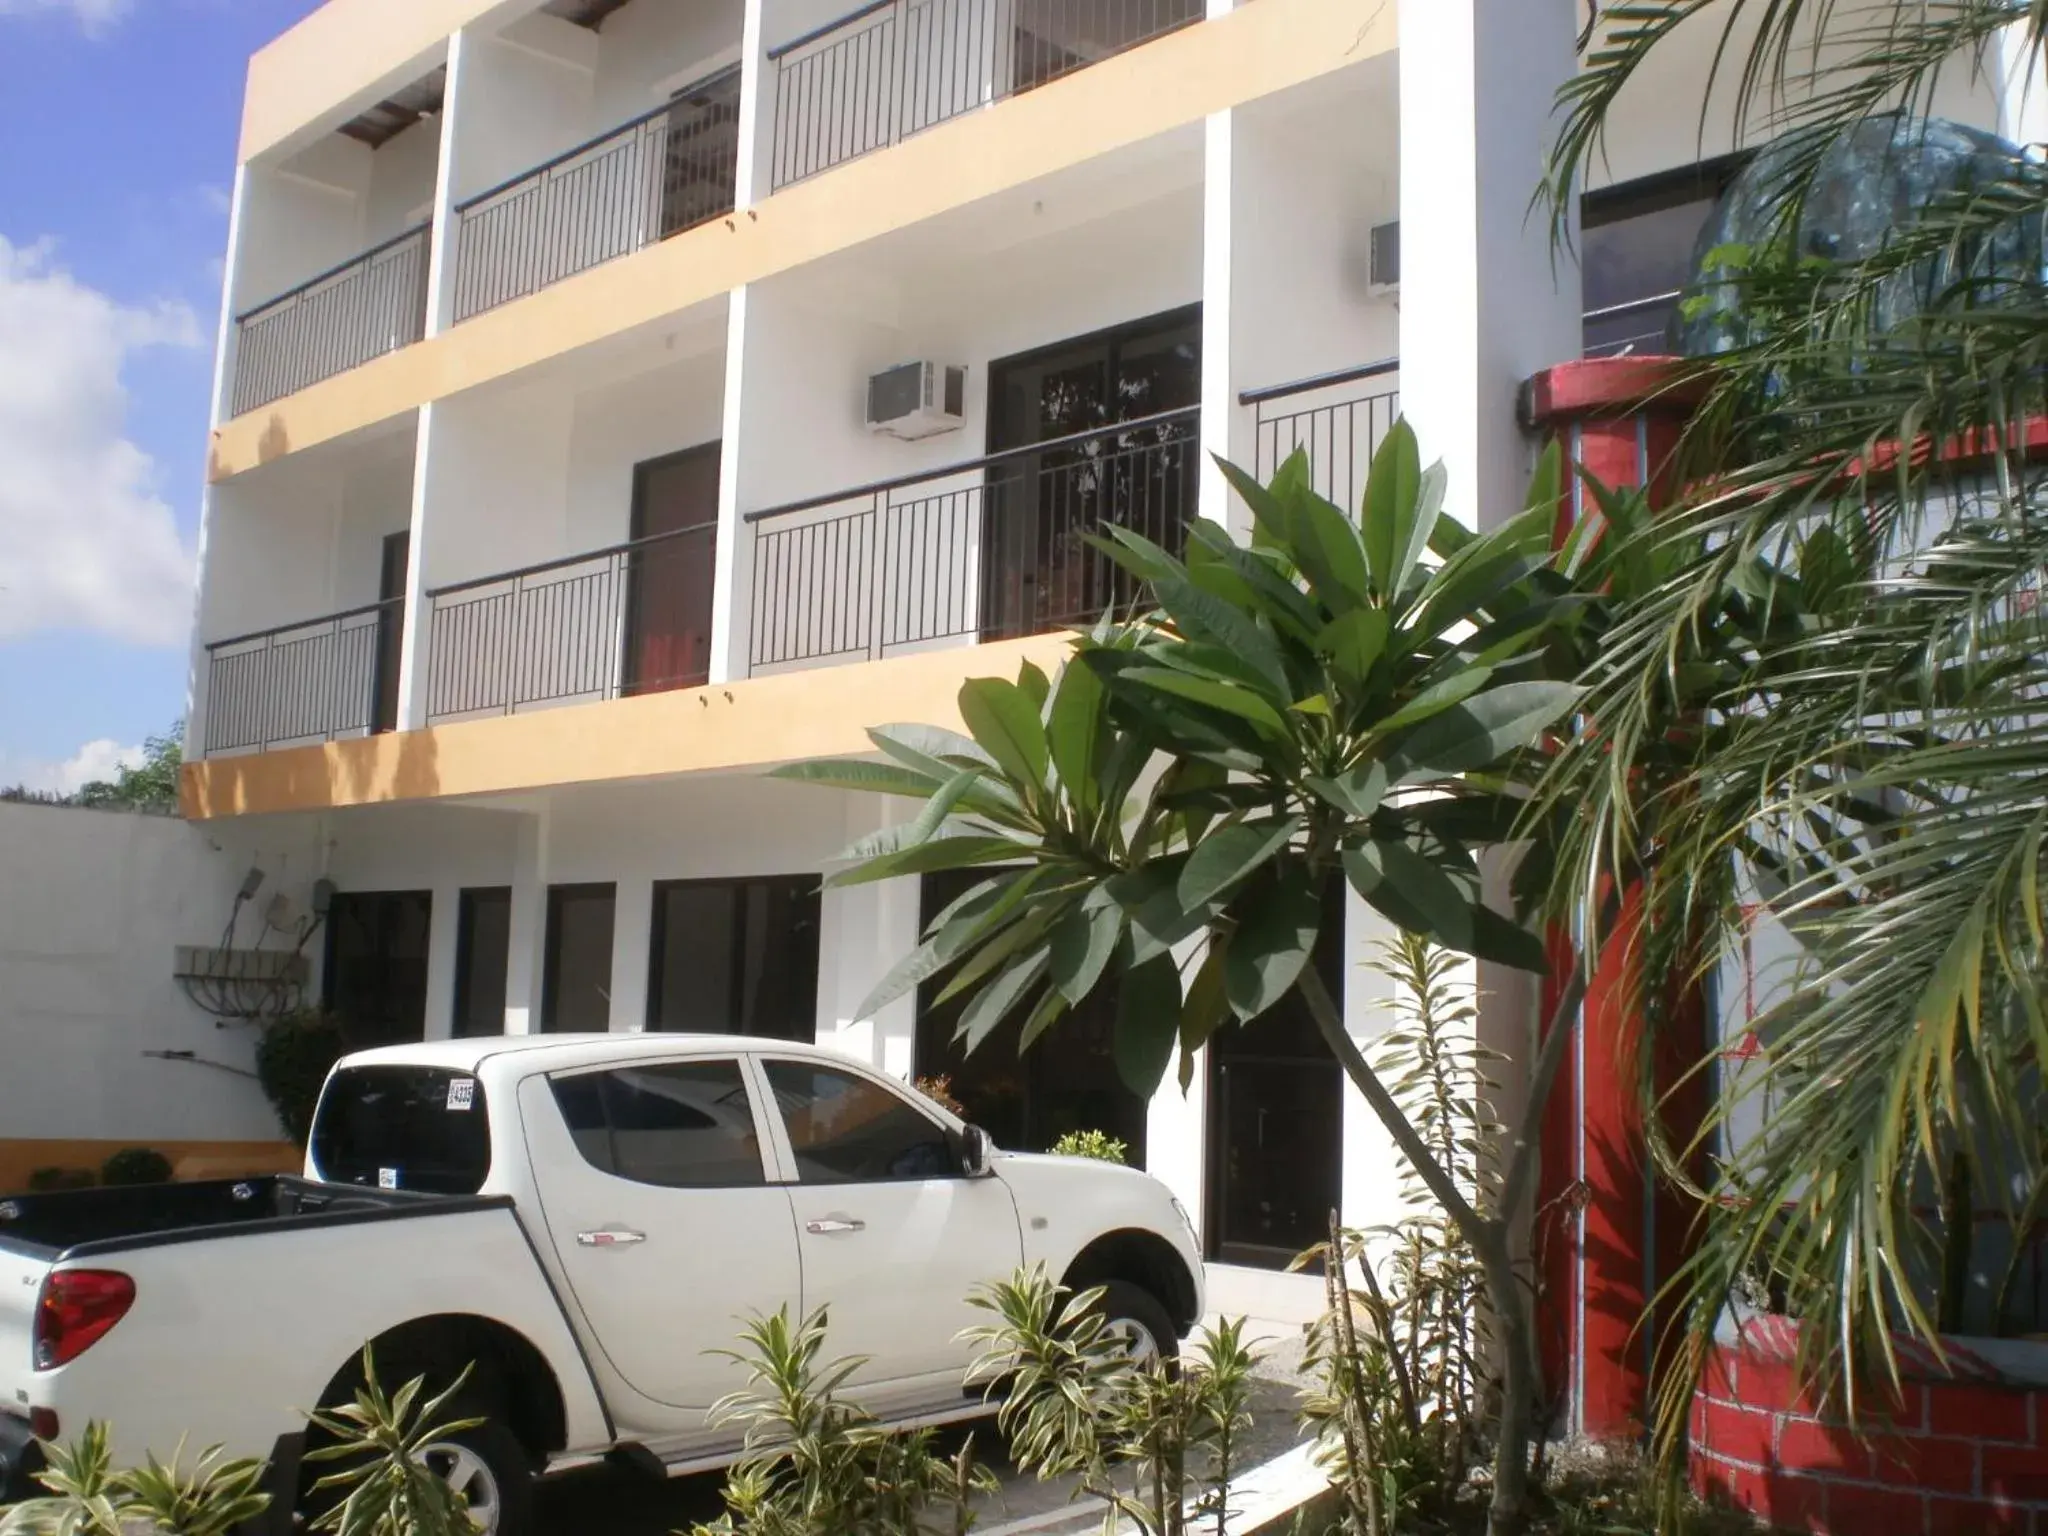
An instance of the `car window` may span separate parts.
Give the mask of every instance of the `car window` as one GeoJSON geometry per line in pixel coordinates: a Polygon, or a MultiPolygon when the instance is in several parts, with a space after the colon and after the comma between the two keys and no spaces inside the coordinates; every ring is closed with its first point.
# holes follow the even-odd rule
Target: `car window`
{"type": "Polygon", "coordinates": [[[852,1183],[951,1177],[958,1172],[954,1153],[943,1127],[883,1087],[855,1074],[803,1062],[770,1059],[763,1063],[789,1136],[800,1178],[807,1183],[852,1183]]]}
{"type": "Polygon", "coordinates": [[[450,1194],[474,1194],[482,1187],[491,1165],[488,1107],[482,1085],[472,1074],[442,1068],[380,1065],[336,1070],[321,1096],[311,1137],[312,1163],[325,1181],[450,1194]]]}
{"type": "Polygon", "coordinates": [[[569,1132],[584,1160],[599,1170],[638,1183],[677,1188],[725,1188],[763,1185],[765,1178],[750,1100],[738,1063],[734,1059],[656,1064],[554,1077],[550,1083],[569,1132]]]}

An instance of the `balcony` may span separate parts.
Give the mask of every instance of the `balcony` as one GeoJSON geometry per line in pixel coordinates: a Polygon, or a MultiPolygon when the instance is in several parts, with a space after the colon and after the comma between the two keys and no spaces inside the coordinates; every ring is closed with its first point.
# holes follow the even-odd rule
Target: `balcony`
{"type": "Polygon", "coordinates": [[[1349,514],[1358,514],[1372,457],[1400,412],[1399,388],[1388,383],[1398,375],[1400,361],[1395,358],[1240,393],[1239,403],[1254,410],[1252,472],[1266,482],[1297,449],[1307,452],[1313,489],[1349,514]]]}
{"type": "Polygon", "coordinates": [[[230,415],[241,415],[421,338],[426,314],[430,229],[421,223],[237,317],[230,415]]]}
{"type": "Polygon", "coordinates": [[[753,545],[748,657],[750,674],[892,655],[949,644],[1009,639],[1097,621],[1106,611],[1125,611],[1138,597],[1137,583],[1091,541],[1113,528],[1127,528],[1177,552],[1197,507],[1197,408],[1165,412],[913,475],[749,514],[753,545]]]}
{"type": "Polygon", "coordinates": [[[596,701],[700,685],[708,680],[716,522],[706,522],[589,553],[430,590],[426,717],[429,724],[516,712],[536,706],[596,701]]]}
{"type": "Polygon", "coordinates": [[[384,601],[207,644],[203,752],[209,756],[318,742],[390,729],[396,724],[397,676],[403,607],[401,599],[384,601]]]}
{"type": "Polygon", "coordinates": [[[1039,86],[1197,21],[1205,14],[1204,0],[879,0],[770,50],[775,77],[770,184],[779,189],[981,106],[1039,86]]]}
{"type": "Polygon", "coordinates": [[[457,322],[729,213],[734,209],[741,70],[732,66],[681,89],[666,104],[461,203],[455,208],[457,252],[452,313],[457,322]]]}

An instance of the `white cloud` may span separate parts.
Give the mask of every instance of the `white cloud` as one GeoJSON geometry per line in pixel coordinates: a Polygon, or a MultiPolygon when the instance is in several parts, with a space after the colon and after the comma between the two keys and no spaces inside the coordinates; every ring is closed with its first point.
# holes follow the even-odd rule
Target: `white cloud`
{"type": "Polygon", "coordinates": [[[103,36],[131,7],[131,0],[0,0],[0,17],[32,15],[43,13],[67,13],[75,17],[83,31],[89,36],[103,36]]]}
{"type": "Polygon", "coordinates": [[[108,737],[84,743],[72,757],[61,761],[18,757],[0,751],[0,787],[21,786],[36,792],[72,794],[88,782],[112,780],[119,769],[140,767],[148,755],[143,745],[125,746],[108,737]]]}
{"type": "Polygon", "coordinates": [[[49,242],[17,247],[0,236],[0,640],[38,630],[83,629],[149,645],[178,645],[189,626],[193,558],[156,486],[151,457],[124,435],[128,399],[121,372],[131,352],[154,346],[193,348],[202,345],[201,329],[190,307],[178,301],[128,307],[81,283],[55,263],[49,242]]]}

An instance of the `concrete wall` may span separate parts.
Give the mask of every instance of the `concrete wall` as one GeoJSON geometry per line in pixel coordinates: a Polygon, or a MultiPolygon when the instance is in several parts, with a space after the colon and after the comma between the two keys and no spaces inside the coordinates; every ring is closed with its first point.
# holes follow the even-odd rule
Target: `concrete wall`
{"type": "Polygon", "coordinates": [[[244,910],[238,945],[254,944],[262,904],[281,889],[304,911],[314,860],[307,840],[274,824],[260,834],[218,838],[181,819],[0,802],[0,1188],[16,1186],[32,1165],[91,1166],[119,1145],[151,1146],[176,1153],[262,1160],[278,1136],[276,1122],[251,1072],[255,1036],[247,1026],[219,1027],[184,995],[173,975],[176,946],[217,944],[241,878],[253,862],[272,875],[253,910],[244,910]],[[160,1059],[149,1052],[190,1052],[192,1061],[160,1059]]]}

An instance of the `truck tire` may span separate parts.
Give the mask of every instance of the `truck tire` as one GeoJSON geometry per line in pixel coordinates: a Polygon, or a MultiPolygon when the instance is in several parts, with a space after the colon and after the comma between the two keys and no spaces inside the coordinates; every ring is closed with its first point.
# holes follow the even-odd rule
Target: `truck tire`
{"type": "Polygon", "coordinates": [[[1149,1291],[1129,1281],[1111,1280],[1104,1284],[1102,1297],[1095,1310],[1103,1318],[1108,1332],[1123,1339],[1132,1355],[1139,1359],[1156,1358],[1170,1363],[1179,1357],[1179,1341],[1173,1322],[1165,1306],[1149,1291]]]}
{"type": "Polygon", "coordinates": [[[535,1528],[533,1471],[526,1450],[500,1416],[492,1413],[495,1404],[455,1405],[451,1410],[452,1418],[485,1417],[485,1422],[425,1446],[422,1456],[429,1468],[465,1495],[471,1515],[485,1536],[531,1536],[535,1528]]]}

